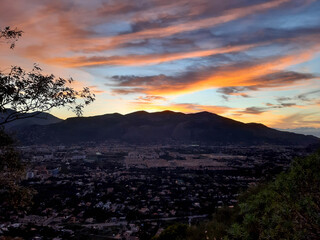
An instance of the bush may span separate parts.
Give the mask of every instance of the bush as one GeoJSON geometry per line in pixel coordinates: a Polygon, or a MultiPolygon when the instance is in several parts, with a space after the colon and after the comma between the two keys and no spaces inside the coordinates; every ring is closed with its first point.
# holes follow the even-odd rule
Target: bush
{"type": "Polygon", "coordinates": [[[273,240],[284,239],[294,239],[298,240],[307,239],[319,239],[320,233],[320,151],[305,158],[299,158],[294,160],[288,172],[279,174],[274,181],[266,184],[261,184],[248,190],[240,196],[238,206],[232,209],[224,208],[217,211],[213,216],[213,220],[203,223],[198,226],[188,227],[185,225],[174,225],[167,228],[157,239],[184,239],[191,240],[214,239],[244,239],[248,240],[265,239],[273,240]]]}

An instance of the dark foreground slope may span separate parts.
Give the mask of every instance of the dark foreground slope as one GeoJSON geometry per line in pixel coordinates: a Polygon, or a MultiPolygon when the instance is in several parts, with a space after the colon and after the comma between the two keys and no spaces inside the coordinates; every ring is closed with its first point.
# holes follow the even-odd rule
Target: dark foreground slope
{"type": "Polygon", "coordinates": [[[149,113],[141,111],[125,115],[117,114],[109,114],[91,117],[71,118],[55,124],[28,127],[21,131],[17,132],[18,137],[25,143],[46,143],[63,144],[93,141],[99,142],[109,140],[115,140],[134,143],[169,143],[173,142],[188,143],[233,144],[265,144],[306,145],[316,143],[320,140],[316,137],[284,132],[269,128],[261,124],[252,123],[246,124],[214,114],[206,112],[202,112],[193,114],[186,114],[167,111],[154,113],[149,113]]]}
{"type": "Polygon", "coordinates": [[[187,225],[178,224],[170,226],[157,237],[152,240],[167,240],[165,239],[178,240],[182,239],[191,240],[214,239],[243,239],[248,240],[263,239],[276,240],[281,239],[314,240],[319,239],[320,233],[320,151],[304,158],[295,159],[288,171],[280,174],[271,182],[252,187],[240,195],[238,204],[232,208],[227,208],[218,209],[213,216],[211,221],[202,223],[197,226],[188,227],[187,225]]]}

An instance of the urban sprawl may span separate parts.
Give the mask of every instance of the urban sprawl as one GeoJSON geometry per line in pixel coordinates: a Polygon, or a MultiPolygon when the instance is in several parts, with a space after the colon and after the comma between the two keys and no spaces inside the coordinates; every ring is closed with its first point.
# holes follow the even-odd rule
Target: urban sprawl
{"type": "Polygon", "coordinates": [[[27,211],[0,216],[0,234],[9,234],[14,231],[38,239],[59,239],[72,238],[99,239],[99,236],[105,236],[101,239],[147,239],[161,233],[166,226],[179,222],[192,225],[208,219],[217,208],[226,207],[232,208],[236,204],[238,195],[247,188],[271,177],[289,166],[291,159],[296,156],[305,154],[305,150],[300,148],[281,146],[256,146],[250,147],[232,146],[228,147],[214,146],[184,145],[152,145],[138,146],[110,142],[103,144],[88,143],[75,146],[25,146],[19,148],[23,160],[27,167],[27,172],[22,184],[35,190],[32,207],[27,211]]]}

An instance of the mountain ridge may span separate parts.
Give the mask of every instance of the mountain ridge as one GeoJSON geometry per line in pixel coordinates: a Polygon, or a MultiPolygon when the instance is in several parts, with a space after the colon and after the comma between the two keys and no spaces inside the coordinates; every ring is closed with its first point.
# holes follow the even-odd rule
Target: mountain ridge
{"type": "Polygon", "coordinates": [[[71,144],[82,142],[101,142],[111,140],[140,144],[159,143],[169,143],[173,142],[186,143],[225,144],[241,144],[246,145],[269,144],[292,145],[306,145],[318,143],[320,139],[315,137],[292,133],[279,131],[268,127],[259,123],[244,123],[220,116],[216,114],[207,112],[202,112],[187,114],[178,112],[166,111],[151,113],[143,111],[139,111],[123,115],[117,113],[86,117],[75,117],[66,119],[56,123],[45,125],[32,125],[20,130],[16,134],[21,141],[25,143],[71,144]]]}
{"type": "MultiPolygon", "coordinates": [[[[15,120],[6,124],[5,123],[5,128],[8,129],[19,128],[23,128],[27,126],[34,125],[46,125],[56,123],[63,121],[63,120],[49,113],[45,112],[34,112],[32,113],[26,113],[22,116],[26,116],[26,118],[20,119],[15,120]],[[34,117],[29,117],[27,116],[31,116],[35,113],[39,114],[38,115],[34,117]]],[[[17,112],[14,110],[10,109],[6,109],[6,111],[2,113],[0,113],[0,121],[4,120],[8,115],[17,112]]]]}

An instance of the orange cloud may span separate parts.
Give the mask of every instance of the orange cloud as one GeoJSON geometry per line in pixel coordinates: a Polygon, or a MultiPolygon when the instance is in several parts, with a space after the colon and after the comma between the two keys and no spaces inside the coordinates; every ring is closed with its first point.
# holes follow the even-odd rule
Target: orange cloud
{"type": "Polygon", "coordinates": [[[145,96],[141,96],[135,99],[138,101],[140,101],[140,103],[150,103],[156,101],[166,101],[167,99],[161,96],[152,96],[149,95],[145,96]]]}
{"type": "Polygon", "coordinates": [[[308,112],[304,113],[302,112],[298,112],[300,113],[296,113],[289,115],[283,116],[275,121],[274,126],[280,128],[286,128],[290,125],[290,128],[294,128],[303,126],[306,127],[320,127],[320,117],[319,112],[308,112]]]}
{"type": "Polygon", "coordinates": [[[188,32],[206,28],[212,27],[232,21],[237,19],[242,18],[253,13],[264,11],[277,7],[282,4],[289,2],[291,0],[274,0],[274,1],[253,5],[254,6],[243,7],[226,11],[221,15],[198,20],[195,20],[165,27],[154,28],[132,33],[118,35],[110,37],[104,37],[100,38],[88,39],[86,46],[95,45],[95,46],[86,48],[85,51],[91,52],[94,51],[101,51],[110,49],[114,49],[121,45],[125,43],[134,41],[138,40],[142,40],[156,38],[162,38],[171,36],[180,33],[188,32]]]}
{"type": "Polygon", "coordinates": [[[240,121],[246,123],[251,123],[253,122],[258,123],[262,123],[267,126],[272,127],[277,127],[277,124],[283,116],[281,114],[280,116],[275,114],[272,111],[268,112],[264,112],[260,114],[239,114],[237,109],[235,112],[231,112],[229,113],[223,114],[223,116],[231,118],[235,120],[240,121]]]}
{"type": "Polygon", "coordinates": [[[259,45],[249,44],[251,45],[236,46],[232,46],[213,49],[207,50],[201,50],[189,52],[167,53],[156,54],[140,55],[115,56],[107,57],[87,57],[83,56],[75,57],[68,57],[54,58],[46,60],[48,63],[53,64],[61,65],[65,67],[85,67],[105,65],[135,66],[148,65],[157,64],[184,59],[192,58],[205,57],[217,54],[222,54],[236,52],[244,51],[259,45]]]}
{"type": "MultiPolygon", "coordinates": [[[[209,88],[223,87],[230,86],[253,86],[259,84],[259,79],[266,75],[274,72],[279,69],[284,69],[289,66],[301,63],[311,58],[311,53],[303,53],[297,56],[287,56],[276,59],[271,60],[271,61],[256,65],[239,69],[230,69],[222,70],[221,72],[215,73],[207,78],[191,84],[181,91],[186,92],[203,90],[209,88]]],[[[263,84],[268,84],[271,88],[273,84],[276,86],[282,84],[278,81],[274,83],[262,83],[263,84]]],[[[158,95],[157,91],[153,92],[158,95]]],[[[285,85],[288,83],[284,81],[285,85]]]]}
{"type": "Polygon", "coordinates": [[[107,92],[103,90],[98,87],[99,86],[94,85],[93,86],[89,86],[89,88],[93,93],[97,95],[98,94],[106,93],[107,92]]]}
{"type": "Polygon", "coordinates": [[[244,86],[248,87],[252,86],[267,87],[277,87],[291,84],[300,79],[293,78],[290,74],[275,74],[289,66],[304,62],[312,58],[314,50],[310,49],[307,51],[296,55],[282,56],[270,58],[248,64],[236,64],[224,66],[218,68],[196,69],[195,72],[186,72],[183,74],[176,76],[157,75],[148,77],[128,76],[115,76],[111,78],[115,83],[114,87],[119,87],[112,90],[116,93],[125,94],[138,92],[150,95],[171,95],[184,94],[212,88],[239,86],[244,86]]]}

